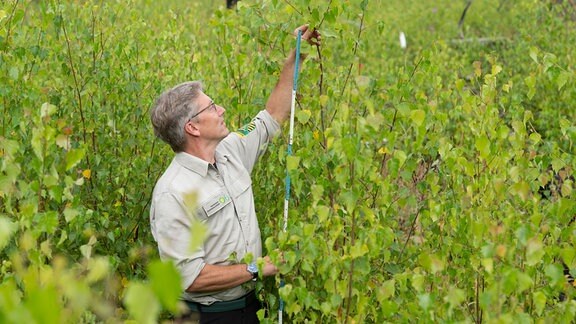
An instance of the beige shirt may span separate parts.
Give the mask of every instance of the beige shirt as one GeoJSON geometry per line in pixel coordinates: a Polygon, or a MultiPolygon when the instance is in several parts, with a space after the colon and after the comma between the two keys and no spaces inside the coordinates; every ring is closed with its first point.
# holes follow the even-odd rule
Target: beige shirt
{"type": "MultiPolygon", "coordinates": [[[[184,290],[190,286],[199,274],[205,264],[222,265],[241,263],[244,256],[250,253],[256,258],[262,255],[261,236],[255,211],[250,174],[258,158],[262,155],[273,136],[278,133],[280,126],[267,111],[263,110],[247,125],[223,139],[216,149],[216,167],[203,160],[184,152],[177,153],[170,165],[158,181],[153,192],[150,214],[150,220],[152,233],[158,245],[160,256],[163,260],[173,260],[182,276],[182,286],[184,290]],[[204,224],[207,231],[203,242],[199,248],[191,251],[189,247],[198,223],[204,224]],[[189,209],[190,194],[196,197],[196,205],[189,209]]],[[[254,288],[250,282],[228,290],[209,293],[183,293],[183,299],[209,304],[215,301],[233,300],[242,296],[254,288]]]]}

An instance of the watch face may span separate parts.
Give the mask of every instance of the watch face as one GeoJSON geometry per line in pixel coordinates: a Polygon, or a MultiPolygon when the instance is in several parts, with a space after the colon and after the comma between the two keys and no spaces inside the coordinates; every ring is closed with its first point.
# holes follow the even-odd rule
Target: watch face
{"type": "Polygon", "coordinates": [[[254,263],[252,263],[248,265],[247,269],[250,273],[254,273],[253,274],[258,272],[258,268],[256,264],[254,263]]]}

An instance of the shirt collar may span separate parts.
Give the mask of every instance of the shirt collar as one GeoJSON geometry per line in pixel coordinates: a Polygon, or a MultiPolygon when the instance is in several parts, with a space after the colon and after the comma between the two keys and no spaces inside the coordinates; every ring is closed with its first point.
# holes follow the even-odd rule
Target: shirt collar
{"type": "MultiPolygon", "coordinates": [[[[180,152],[175,155],[175,161],[183,167],[192,171],[198,174],[203,177],[207,175],[209,164],[208,162],[195,156],[185,152],[180,152]]],[[[218,164],[225,164],[228,159],[228,155],[216,151],[215,155],[215,159],[218,164]]]]}
{"type": "Polygon", "coordinates": [[[207,174],[209,163],[197,157],[185,152],[180,152],[175,155],[175,161],[183,167],[192,171],[202,176],[206,176],[207,174]]]}

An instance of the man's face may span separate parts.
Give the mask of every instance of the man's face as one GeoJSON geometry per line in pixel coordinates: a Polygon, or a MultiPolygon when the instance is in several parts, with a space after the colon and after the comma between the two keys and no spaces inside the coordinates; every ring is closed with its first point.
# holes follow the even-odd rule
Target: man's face
{"type": "Polygon", "coordinates": [[[225,109],[222,107],[214,103],[210,97],[203,93],[197,98],[200,108],[195,116],[191,120],[199,131],[201,137],[208,140],[220,140],[227,136],[229,132],[225,123],[224,118],[225,109]]]}

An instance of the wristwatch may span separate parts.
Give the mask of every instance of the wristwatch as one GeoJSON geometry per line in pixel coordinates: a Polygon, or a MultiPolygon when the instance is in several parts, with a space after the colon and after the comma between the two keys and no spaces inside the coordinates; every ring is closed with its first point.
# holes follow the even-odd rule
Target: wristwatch
{"type": "Polygon", "coordinates": [[[258,268],[256,264],[256,263],[253,262],[247,265],[247,271],[252,274],[252,281],[257,281],[258,277],[258,268]]]}

